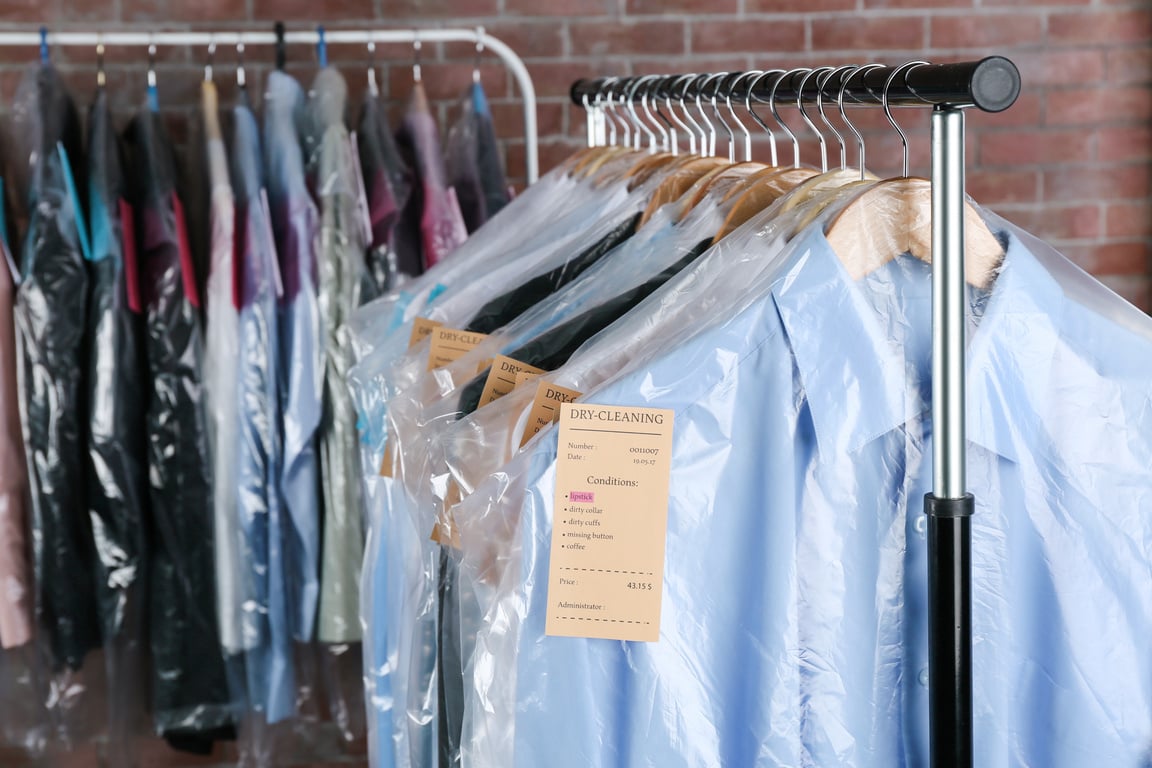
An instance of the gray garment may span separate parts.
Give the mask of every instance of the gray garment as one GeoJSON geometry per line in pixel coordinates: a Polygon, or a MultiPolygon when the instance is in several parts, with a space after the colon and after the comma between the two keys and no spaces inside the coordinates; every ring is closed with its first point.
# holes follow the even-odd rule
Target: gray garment
{"type": "Polygon", "coordinates": [[[347,386],[347,374],[354,362],[349,335],[342,327],[361,300],[361,287],[365,272],[365,251],[370,238],[354,146],[343,121],[348,89],[341,74],[327,68],[317,75],[308,107],[307,143],[312,149],[310,164],[320,205],[319,307],[325,341],[325,370],[319,444],[324,506],[324,519],[318,637],[321,642],[339,643],[360,641],[362,633],[359,617],[359,578],[364,553],[364,536],[356,411],[347,386]]]}

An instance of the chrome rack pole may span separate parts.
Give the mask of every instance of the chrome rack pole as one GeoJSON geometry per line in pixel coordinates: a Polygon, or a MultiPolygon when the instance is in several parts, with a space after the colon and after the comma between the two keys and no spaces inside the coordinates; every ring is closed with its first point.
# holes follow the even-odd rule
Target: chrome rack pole
{"type": "Polygon", "coordinates": [[[929,582],[929,677],[931,766],[935,768],[973,768],[971,606],[971,521],[975,498],[966,491],[965,366],[966,307],[964,214],[965,194],[964,110],[947,105],[934,108],[931,125],[932,179],[932,417],[934,426],[933,491],[925,496],[929,582]]]}

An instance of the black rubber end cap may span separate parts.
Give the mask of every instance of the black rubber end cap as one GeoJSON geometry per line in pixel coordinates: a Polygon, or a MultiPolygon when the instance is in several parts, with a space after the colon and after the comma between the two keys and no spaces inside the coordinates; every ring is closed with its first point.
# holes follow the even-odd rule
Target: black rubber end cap
{"type": "Polygon", "coordinates": [[[1004,111],[1014,104],[1021,92],[1021,78],[1018,68],[1011,60],[997,55],[981,60],[972,74],[971,89],[974,104],[981,110],[994,113],[1004,111]]]}

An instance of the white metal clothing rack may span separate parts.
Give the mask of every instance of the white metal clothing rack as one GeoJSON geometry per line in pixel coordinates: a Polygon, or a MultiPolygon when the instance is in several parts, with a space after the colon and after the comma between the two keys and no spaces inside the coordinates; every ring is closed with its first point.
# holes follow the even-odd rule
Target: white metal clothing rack
{"type": "Polygon", "coordinates": [[[281,36],[271,31],[158,32],[126,31],[48,32],[45,40],[39,31],[0,31],[0,46],[24,46],[35,48],[45,42],[50,46],[94,47],[100,44],[107,46],[188,46],[267,45],[302,43],[306,44],[333,43],[374,45],[455,42],[467,42],[480,45],[496,54],[510,70],[515,78],[523,101],[527,180],[530,184],[538,180],[539,172],[536,96],[532,79],[523,61],[507,44],[479,29],[455,28],[424,29],[328,30],[287,31],[281,36]]]}

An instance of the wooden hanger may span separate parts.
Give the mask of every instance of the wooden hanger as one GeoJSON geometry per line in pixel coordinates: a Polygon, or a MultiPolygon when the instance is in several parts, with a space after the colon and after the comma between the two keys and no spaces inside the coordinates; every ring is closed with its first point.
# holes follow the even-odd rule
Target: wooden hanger
{"type": "Polygon", "coordinates": [[[713,241],[717,242],[796,187],[800,183],[819,174],[818,169],[802,168],[773,169],[770,173],[762,174],[740,194],[713,241]]]}
{"type": "MultiPolygon", "coordinates": [[[[853,279],[859,279],[906,253],[928,263],[932,261],[931,182],[918,178],[898,178],[876,183],[856,196],[827,226],[826,238],[853,279]]],[[[1003,247],[970,203],[965,202],[965,274],[968,284],[985,289],[991,286],[1004,257],[1003,247]]]]}
{"type": "Polygon", "coordinates": [[[649,220],[660,207],[680,199],[693,185],[709,174],[718,173],[729,165],[727,161],[714,157],[705,157],[689,156],[686,161],[668,169],[666,178],[656,189],[640,221],[641,226],[649,220]]]}

